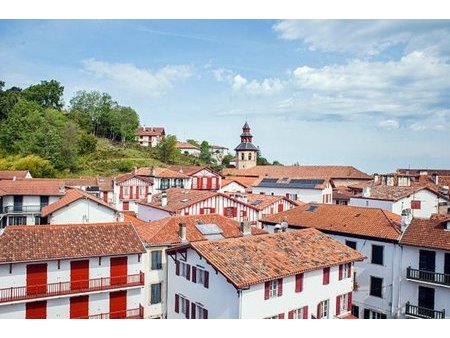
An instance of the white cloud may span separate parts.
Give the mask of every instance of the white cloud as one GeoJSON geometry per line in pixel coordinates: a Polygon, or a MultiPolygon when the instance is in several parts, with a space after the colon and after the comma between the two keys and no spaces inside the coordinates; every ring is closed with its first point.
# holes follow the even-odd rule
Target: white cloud
{"type": "Polygon", "coordinates": [[[129,63],[111,63],[103,61],[98,61],[93,59],[83,61],[84,70],[99,78],[113,83],[114,86],[120,87],[134,92],[138,94],[152,96],[159,96],[174,86],[177,82],[182,81],[192,76],[192,67],[188,65],[168,65],[154,71],[149,69],[139,68],[133,64],[129,63]]]}
{"type": "Polygon", "coordinates": [[[376,55],[390,47],[401,44],[405,47],[405,52],[410,53],[414,51],[426,51],[431,54],[438,54],[448,56],[448,51],[450,47],[450,41],[448,37],[450,33],[450,22],[445,20],[321,20],[284,20],[275,24],[273,28],[280,38],[288,40],[302,40],[311,51],[318,50],[350,53],[354,55],[376,55]]]}
{"type": "Polygon", "coordinates": [[[232,82],[232,88],[235,90],[239,90],[247,84],[247,80],[243,77],[240,75],[238,74],[234,76],[232,82]]]}
{"type": "Polygon", "coordinates": [[[399,127],[399,122],[395,120],[383,120],[385,121],[381,121],[379,124],[380,127],[390,130],[391,129],[398,129],[399,127]]]}

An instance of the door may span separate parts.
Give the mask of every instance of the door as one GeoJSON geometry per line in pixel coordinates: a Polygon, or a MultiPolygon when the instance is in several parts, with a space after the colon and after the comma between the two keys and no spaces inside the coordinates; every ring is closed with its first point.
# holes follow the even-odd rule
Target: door
{"type": "Polygon", "coordinates": [[[111,258],[110,263],[110,271],[111,285],[122,285],[127,283],[127,258],[126,256],[124,257],[115,257],[111,258]]]}
{"type": "Polygon", "coordinates": [[[107,203],[108,203],[108,192],[104,191],[106,192],[103,192],[103,201],[107,203]]]}
{"type": "Polygon", "coordinates": [[[26,303],[26,319],[46,319],[46,301],[38,301],[40,302],[36,302],[26,303]]]}
{"type": "Polygon", "coordinates": [[[419,270],[434,272],[435,270],[435,259],[436,255],[435,251],[421,250],[420,249],[419,266],[419,270]]]}
{"type": "Polygon", "coordinates": [[[427,287],[419,286],[418,298],[419,314],[423,316],[428,317],[434,318],[434,316],[433,311],[428,311],[430,310],[434,310],[434,302],[435,290],[432,288],[427,287]]]}
{"type": "Polygon", "coordinates": [[[23,204],[23,196],[14,196],[14,211],[19,212],[23,211],[22,210],[23,204]]]}
{"type": "Polygon", "coordinates": [[[77,318],[80,319],[88,319],[89,317],[89,297],[90,296],[86,295],[85,296],[73,297],[70,298],[70,318],[73,319],[77,318]]]}
{"type": "Polygon", "coordinates": [[[71,261],[71,290],[80,290],[89,288],[89,260],[81,260],[77,261],[71,261]]]}
{"type": "Polygon", "coordinates": [[[38,295],[40,294],[45,295],[47,292],[47,263],[37,264],[27,265],[27,295],[38,295]]]}
{"type": "Polygon", "coordinates": [[[446,275],[445,278],[445,283],[448,285],[450,285],[450,253],[445,253],[444,260],[444,274],[446,275]]]}
{"type": "Polygon", "coordinates": [[[110,318],[113,319],[121,319],[126,318],[127,300],[127,291],[126,290],[124,291],[111,292],[110,295],[110,318]]]}

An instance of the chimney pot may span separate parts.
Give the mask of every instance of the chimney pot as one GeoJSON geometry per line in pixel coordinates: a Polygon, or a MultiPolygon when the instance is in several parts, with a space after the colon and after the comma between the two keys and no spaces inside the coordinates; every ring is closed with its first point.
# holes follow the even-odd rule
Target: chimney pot
{"type": "Polygon", "coordinates": [[[187,242],[186,229],[186,224],[182,223],[179,223],[179,236],[180,238],[183,243],[187,242]]]}
{"type": "Polygon", "coordinates": [[[146,198],[147,203],[150,203],[148,204],[152,203],[152,194],[150,191],[147,195],[147,200],[146,198]]]}
{"type": "Polygon", "coordinates": [[[167,206],[168,201],[166,192],[163,192],[161,196],[161,206],[163,207],[167,206]]]}
{"type": "Polygon", "coordinates": [[[247,220],[245,220],[240,223],[240,229],[241,233],[243,236],[247,236],[251,235],[251,226],[249,221],[247,220]]]}

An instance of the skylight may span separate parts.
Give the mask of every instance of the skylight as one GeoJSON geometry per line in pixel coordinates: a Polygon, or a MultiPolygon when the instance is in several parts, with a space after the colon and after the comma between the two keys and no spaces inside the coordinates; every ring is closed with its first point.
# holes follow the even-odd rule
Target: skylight
{"type": "Polygon", "coordinates": [[[307,206],[309,207],[305,210],[311,212],[315,212],[318,207],[313,205],[309,206],[307,206]]]}

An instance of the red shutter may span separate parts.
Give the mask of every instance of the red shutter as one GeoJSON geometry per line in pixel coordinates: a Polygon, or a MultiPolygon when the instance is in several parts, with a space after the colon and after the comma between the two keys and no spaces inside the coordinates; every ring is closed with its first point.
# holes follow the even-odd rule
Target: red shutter
{"type": "Polygon", "coordinates": [[[325,285],[329,284],[329,280],[330,268],[328,267],[329,268],[324,268],[323,271],[323,285],[325,285]]]}
{"type": "Polygon", "coordinates": [[[210,213],[212,213],[212,214],[216,212],[215,208],[210,208],[210,213]]]}
{"type": "Polygon", "coordinates": [[[278,204],[278,212],[282,212],[283,210],[283,204],[278,204]]]}
{"type": "Polygon", "coordinates": [[[351,270],[352,264],[350,263],[348,263],[347,278],[350,278],[351,276],[351,270]]]}
{"type": "Polygon", "coordinates": [[[190,271],[191,273],[190,265],[188,264],[186,264],[186,279],[189,280],[190,280],[190,271]]]}
{"type": "Polygon", "coordinates": [[[196,283],[196,274],[197,268],[193,266],[192,269],[192,282],[196,283]]]}
{"type": "Polygon", "coordinates": [[[342,280],[343,278],[343,265],[339,265],[339,280],[342,280]]]}
{"type": "Polygon", "coordinates": [[[175,262],[176,266],[176,275],[178,275],[179,277],[180,273],[180,262],[178,261],[175,262]]]}
{"type": "Polygon", "coordinates": [[[26,303],[25,308],[26,306],[25,317],[27,319],[46,319],[47,317],[47,301],[40,301],[36,302],[32,302],[26,303]]]}
{"type": "Polygon", "coordinates": [[[348,299],[347,310],[350,311],[351,311],[352,303],[352,292],[349,292],[348,295],[348,299]]]}
{"type": "Polygon", "coordinates": [[[269,299],[270,289],[270,282],[265,282],[265,293],[264,298],[265,300],[269,299]]]}
{"type": "Polygon", "coordinates": [[[289,311],[288,314],[288,319],[293,319],[294,317],[294,311],[289,311]]]}
{"type": "Polygon", "coordinates": [[[303,273],[296,275],[296,279],[295,292],[301,292],[303,289],[303,273]]]}
{"type": "Polygon", "coordinates": [[[203,309],[203,315],[204,319],[208,319],[208,310],[207,309],[203,309]]]}
{"type": "Polygon", "coordinates": [[[119,198],[122,199],[123,199],[123,186],[120,186],[120,193],[119,198]]]}
{"type": "Polygon", "coordinates": [[[191,305],[191,319],[195,319],[196,317],[196,306],[193,302],[191,305]]]}
{"type": "Polygon", "coordinates": [[[175,294],[175,312],[178,313],[179,313],[179,295],[177,294],[175,294]]]}
{"type": "Polygon", "coordinates": [[[279,279],[278,280],[278,296],[282,296],[283,292],[283,279],[281,278],[279,279]]]}
{"type": "Polygon", "coordinates": [[[336,316],[339,316],[340,314],[340,308],[341,296],[337,296],[336,299],[336,316]]]}
{"type": "Polygon", "coordinates": [[[205,271],[204,280],[204,286],[205,288],[209,288],[209,272],[207,271],[205,271]]]}
{"type": "Polygon", "coordinates": [[[233,217],[237,217],[237,207],[233,207],[232,211],[233,217]]]}
{"type": "Polygon", "coordinates": [[[186,311],[185,316],[188,320],[189,318],[190,304],[189,300],[186,299],[185,303],[186,302],[185,306],[186,304],[186,311]]]}
{"type": "Polygon", "coordinates": [[[285,314],[284,313],[280,313],[278,316],[279,319],[284,319],[285,318],[285,314]]]}
{"type": "Polygon", "coordinates": [[[144,198],[148,198],[147,197],[149,193],[149,186],[147,185],[145,189],[145,194],[144,198]]]}
{"type": "Polygon", "coordinates": [[[308,306],[304,306],[303,309],[303,319],[308,319],[308,306]]]}
{"type": "Polygon", "coordinates": [[[204,208],[200,208],[200,214],[203,215],[204,213],[205,208],[204,210],[204,208]]]}
{"type": "Polygon", "coordinates": [[[315,318],[319,319],[320,318],[321,310],[321,304],[320,302],[317,306],[317,317],[315,318]]]}

